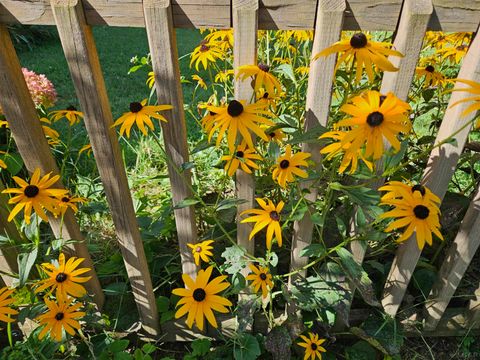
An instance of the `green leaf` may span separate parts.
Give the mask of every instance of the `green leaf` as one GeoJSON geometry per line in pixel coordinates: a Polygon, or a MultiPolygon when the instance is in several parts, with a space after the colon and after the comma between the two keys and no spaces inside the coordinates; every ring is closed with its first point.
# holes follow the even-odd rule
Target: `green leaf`
{"type": "Polygon", "coordinates": [[[104,288],[104,291],[106,295],[111,295],[116,296],[125,294],[127,289],[127,286],[125,282],[117,282],[119,283],[114,283],[110,284],[104,288]]]}
{"type": "Polygon", "coordinates": [[[244,290],[246,286],[246,281],[244,276],[239,272],[235,274],[233,274],[232,279],[232,285],[230,289],[229,289],[233,294],[237,294],[244,290]]]}
{"type": "Polygon", "coordinates": [[[320,226],[323,226],[324,224],[324,220],[325,218],[320,213],[316,212],[310,216],[310,218],[313,224],[320,226]]]}
{"type": "Polygon", "coordinates": [[[27,280],[31,270],[36,260],[38,253],[38,247],[34,247],[30,252],[26,253],[22,253],[18,255],[17,259],[19,270],[19,287],[25,286],[27,280]]]}
{"type": "Polygon", "coordinates": [[[308,210],[308,206],[305,204],[301,204],[290,217],[291,221],[300,221],[305,215],[305,214],[308,210]]]}
{"type": "Polygon", "coordinates": [[[235,274],[241,271],[246,265],[246,261],[243,257],[246,251],[242,248],[238,246],[232,246],[225,249],[225,250],[221,255],[225,260],[224,266],[226,266],[225,271],[229,274],[235,274]]]}
{"type": "Polygon", "coordinates": [[[234,351],[233,355],[235,360],[256,360],[261,353],[260,346],[257,339],[253,336],[249,334],[242,334],[235,342],[234,351]]]}
{"type": "Polygon", "coordinates": [[[399,151],[389,156],[386,156],[385,161],[385,167],[383,167],[387,170],[394,167],[398,165],[404,157],[408,146],[408,140],[407,142],[406,140],[401,142],[401,147],[399,151]]]}
{"type": "Polygon", "coordinates": [[[129,344],[129,340],[123,339],[125,340],[116,340],[112,342],[112,343],[108,345],[109,351],[115,353],[124,351],[128,346],[129,344]]]}
{"type": "Polygon", "coordinates": [[[375,349],[370,346],[367,342],[363,341],[359,341],[353,345],[346,348],[345,355],[347,360],[368,360],[377,359],[376,353],[375,349]]]}
{"type": "Polygon", "coordinates": [[[383,318],[377,315],[372,314],[361,324],[360,328],[351,328],[351,332],[362,339],[366,341],[385,355],[394,356],[400,354],[400,351],[403,346],[404,342],[403,330],[399,321],[393,318],[386,316],[383,318]]]}
{"type": "Polygon", "coordinates": [[[322,125],[318,125],[314,127],[305,132],[301,131],[297,131],[293,133],[292,134],[292,138],[286,143],[289,144],[312,143],[319,143],[319,139],[318,138],[328,130],[322,125]]]}
{"type": "Polygon", "coordinates": [[[312,244],[307,246],[300,252],[300,256],[303,257],[314,257],[318,258],[322,256],[326,253],[326,250],[323,244],[312,244]]]}
{"type": "Polygon", "coordinates": [[[157,347],[152,344],[148,343],[147,343],[142,346],[142,350],[145,354],[149,354],[154,352],[157,348],[157,347]]]}
{"type": "Polygon", "coordinates": [[[199,200],[191,198],[186,198],[178,202],[174,207],[174,209],[180,209],[194,205],[200,202],[199,201],[199,200]]]}
{"type": "Polygon", "coordinates": [[[211,341],[207,339],[197,339],[192,342],[192,355],[195,356],[202,356],[207,355],[209,351],[211,346],[211,341]]]}
{"type": "Polygon", "coordinates": [[[225,199],[221,201],[220,201],[215,210],[218,211],[224,210],[238,206],[240,204],[246,203],[248,201],[244,199],[225,199]]]}
{"type": "Polygon", "coordinates": [[[283,64],[277,67],[276,67],[275,71],[280,73],[291,80],[295,83],[297,82],[292,65],[290,64],[283,64]]]}
{"type": "Polygon", "coordinates": [[[433,97],[435,93],[436,88],[429,88],[431,89],[427,89],[422,92],[422,96],[425,101],[425,102],[429,102],[433,97]]]}
{"type": "Polygon", "coordinates": [[[123,352],[118,352],[114,353],[114,360],[128,360],[132,359],[132,357],[129,353],[123,352]]]}
{"type": "Polygon", "coordinates": [[[159,313],[162,313],[168,311],[170,302],[169,298],[164,296],[158,296],[156,299],[157,308],[159,313]]]}
{"type": "Polygon", "coordinates": [[[24,165],[23,160],[19,154],[15,153],[7,153],[0,157],[4,161],[7,166],[7,169],[9,173],[13,176],[17,175],[24,165]]]}
{"type": "Polygon", "coordinates": [[[339,190],[345,193],[350,199],[354,203],[362,207],[365,207],[369,205],[377,205],[380,200],[380,196],[378,192],[372,189],[365,187],[355,187],[345,186],[341,185],[339,190]]]}
{"type": "Polygon", "coordinates": [[[182,163],[180,167],[180,171],[183,172],[187,170],[191,169],[195,167],[195,163],[191,162],[184,162],[186,163],[182,163]]]}
{"type": "Polygon", "coordinates": [[[172,320],[174,317],[175,311],[173,310],[168,310],[168,311],[161,313],[160,322],[162,324],[163,324],[168,321],[172,320]]]}
{"type": "Polygon", "coordinates": [[[421,291],[425,298],[427,297],[437,277],[437,274],[429,268],[420,268],[422,269],[415,270],[413,274],[413,283],[416,288],[421,291]]]}
{"type": "Polygon", "coordinates": [[[347,249],[343,248],[336,249],[336,252],[340,259],[341,266],[345,271],[349,279],[356,287],[362,296],[363,299],[369,304],[373,306],[381,306],[375,296],[372,282],[364,270],[361,265],[356,262],[352,254],[347,249]]]}

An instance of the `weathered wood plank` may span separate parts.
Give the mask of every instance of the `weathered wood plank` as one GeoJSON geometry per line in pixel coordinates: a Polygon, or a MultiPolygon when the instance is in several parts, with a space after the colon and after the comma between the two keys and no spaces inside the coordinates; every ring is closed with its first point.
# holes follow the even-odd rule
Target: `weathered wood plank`
{"type": "Polygon", "coordinates": [[[480,244],[480,186],[476,195],[470,205],[462,222],[458,233],[453,243],[449,248],[428,298],[425,307],[426,313],[424,329],[428,331],[433,331],[442,317],[448,305],[476,252],[480,244]]]}
{"type": "Polygon", "coordinates": [[[158,335],[159,331],[158,314],[149,271],[132,201],[120,148],[113,124],[112,116],[102,72],[91,29],[86,23],[81,2],[77,0],[52,0],[52,7],[57,25],[58,32],[80,104],[85,116],[85,123],[111,212],[127,272],[144,330],[151,335],[158,335]]]}
{"type": "MultiPolygon", "coordinates": [[[[330,107],[336,57],[331,56],[320,58],[310,64],[306,101],[306,113],[304,127],[305,132],[318,125],[327,126],[330,107]]],[[[340,39],[343,18],[346,5],[344,0],[319,0],[317,7],[317,20],[312,51],[313,56],[340,39]]],[[[292,245],[290,271],[296,271],[307,264],[308,258],[300,256],[301,251],[312,242],[313,225],[309,210],[301,220],[294,223],[294,231],[292,245]]],[[[301,151],[311,153],[311,158],[316,164],[317,169],[321,169],[320,145],[313,143],[304,143],[301,151]]],[[[311,181],[302,182],[302,188],[310,188],[310,192],[305,195],[306,200],[313,202],[317,199],[318,187],[311,181]]],[[[290,278],[290,282],[305,275],[305,270],[290,278]]]]}
{"type": "MultiPolygon", "coordinates": [[[[258,8],[258,0],[234,0],[232,9],[234,36],[234,46],[233,51],[234,67],[236,73],[239,66],[257,64],[257,30],[258,8]]],[[[248,253],[253,254],[254,250],[254,238],[249,242],[249,235],[253,227],[253,223],[240,223],[242,219],[240,215],[242,211],[256,207],[255,199],[255,183],[254,176],[250,175],[239,169],[236,172],[236,195],[237,199],[243,199],[247,202],[238,205],[237,210],[237,243],[241,246],[247,249],[248,253]]],[[[244,100],[248,102],[252,99],[253,91],[251,84],[251,80],[248,78],[243,81],[236,79],[234,83],[234,95],[237,100],[244,100]]],[[[245,274],[249,272],[247,267],[244,272],[245,274]]]]}
{"type": "MultiPolygon", "coordinates": [[[[185,118],[183,106],[183,95],[181,87],[177,47],[174,28],[173,29],[170,1],[164,0],[145,0],[144,7],[146,27],[155,78],[156,91],[159,104],[171,104],[174,109],[165,113],[168,123],[162,123],[162,127],[166,154],[169,160],[167,162],[172,192],[173,204],[175,205],[186,198],[192,196],[191,187],[191,175],[189,170],[181,172],[180,168],[182,164],[189,161],[185,118]]],[[[197,243],[197,227],[196,229],[194,206],[184,208],[175,210],[174,211],[182,264],[183,272],[193,277],[196,277],[196,268],[191,251],[186,243],[197,243]]]]}
{"type": "MultiPolygon", "coordinates": [[[[59,174],[58,169],[42,129],[35,106],[32,100],[23,76],[19,61],[7,30],[5,26],[0,25],[0,83],[10,86],[0,86],[0,103],[8,120],[13,137],[27,169],[32,173],[36,168],[40,168],[42,174],[50,173],[59,174]]],[[[60,238],[78,240],[74,244],[65,246],[62,250],[68,255],[75,255],[86,259],[81,265],[93,269],[87,274],[93,278],[86,284],[89,293],[93,295],[95,302],[100,309],[104,301],[104,297],[99,280],[94,270],[94,266],[77,222],[72,211],[68,210],[63,219],[51,217],[49,223],[56,237],[60,238]]],[[[62,188],[61,180],[53,186],[62,188]]]]}
{"type": "MultiPolygon", "coordinates": [[[[443,199],[449,183],[468,136],[470,128],[464,126],[473,119],[474,113],[462,117],[462,113],[469,103],[463,103],[453,107],[450,105],[471,95],[464,92],[453,92],[434,144],[439,144],[455,133],[455,142],[442,144],[434,149],[430,155],[423,177],[422,183],[438,196],[443,199]]],[[[421,253],[417,246],[415,234],[408,240],[399,246],[386,282],[382,303],[387,313],[394,316],[399,308],[412,275],[421,253]]],[[[480,81],[480,36],[477,35],[473,41],[468,52],[465,57],[458,78],[480,81]]],[[[457,83],[455,88],[464,88],[465,84],[457,83]]]]}
{"type": "MultiPolygon", "coordinates": [[[[259,6],[259,29],[313,29],[315,20],[314,8],[317,0],[262,0],[259,6]]],[[[192,28],[211,27],[228,28],[232,25],[230,1],[226,0],[177,0],[172,2],[173,20],[175,28],[192,28]]],[[[402,0],[349,0],[345,16],[344,30],[395,30],[402,4],[402,0]]],[[[84,5],[88,25],[99,25],[145,27],[141,0],[90,0],[84,5]]],[[[434,0],[435,11],[429,23],[429,30],[458,31],[476,31],[480,17],[480,0],[434,0]]],[[[21,23],[33,25],[54,25],[54,21],[48,0],[0,0],[0,23],[21,23]]]]}

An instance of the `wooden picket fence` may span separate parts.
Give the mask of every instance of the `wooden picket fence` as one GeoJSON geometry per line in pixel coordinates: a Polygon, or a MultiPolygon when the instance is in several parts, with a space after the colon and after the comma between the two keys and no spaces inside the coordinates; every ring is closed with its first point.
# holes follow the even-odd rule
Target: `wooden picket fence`
{"type": "MultiPolygon", "coordinates": [[[[185,327],[183,319],[167,324],[164,329],[160,329],[155,297],[124,167],[100,64],[91,28],[96,25],[146,27],[159,103],[173,105],[173,109],[168,115],[169,123],[161,123],[165,146],[169,160],[168,166],[174,205],[191,195],[189,171],[178,172],[178,168],[189,159],[175,32],[175,27],[197,28],[201,27],[234,28],[234,68],[257,62],[257,29],[314,29],[313,54],[339,40],[341,30],[395,30],[394,47],[406,57],[389,59],[401,70],[384,74],[381,93],[391,92],[406,101],[426,30],[477,32],[480,20],[480,0],[392,0],[388,1],[358,0],[163,0],[88,0],[0,0],[0,103],[8,120],[13,137],[28,171],[40,168],[43,173],[59,172],[41,127],[36,110],[25,83],[19,62],[5,24],[56,25],[81,107],[95,158],[112,215],[131,286],[145,332],[152,336],[165,336],[166,340],[191,339],[196,335],[185,327]]],[[[480,244],[480,195],[478,191],[450,248],[426,303],[414,320],[424,320],[423,335],[454,335],[480,327],[480,287],[466,309],[446,308],[480,244]]],[[[442,199],[467,139],[468,127],[459,131],[474,115],[460,116],[467,104],[447,108],[435,141],[436,145],[455,132],[455,142],[445,143],[432,151],[421,182],[442,199]]],[[[319,124],[326,126],[330,107],[335,58],[331,56],[311,63],[306,100],[305,131],[319,124]]],[[[421,253],[413,237],[399,246],[384,289],[382,304],[387,314],[396,316],[421,253]]],[[[175,209],[176,227],[184,272],[193,275],[196,270],[191,254],[186,245],[197,241],[194,207],[175,209]]],[[[58,219],[51,219],[50,224],[56,236],[79,240],[64,250],[86,259],[84,265],[94,268],[76,220],[71,212],[67,212],[62,227],[58,219]]],[[[308,214],[295,224],[291,255],[291,270],[297,270],[306,265],[307,258],[300,257],[301,250],[311,243],[313,224],[308,214]]],[[[464,60],[458,78],[480,81],[480,35],[476,35],[464,60]]],[[[254,206],[255,183],[252,176],[237,171],[236,196],[248,201],[238,207],[238,212],[254,206]]],[[[0,269],[12,273],[18,273],[15,249],[2,248],[0,255],[0,269]]],[[[98,278],[92,269],[88,289],[100,309],[105,299],[98,278]]],[[[238,223],[237,242],[252,253],[255,243],[247,241],[251,225],[238,223]]],[[[252,92],[250,83],[237,81],[235,85],[235,98],[250,99],[252,92]]],[[[14,237],[17,230],[6,221],[8,213],[2,204],[0,208],[0,230],[14,237]]],[[[367,250],[365,242],[353,242],[350,249],[360,264],[367,250]]],[[[312,153],[313,159],[320,165],[319,144],[303,144],[302,150],[312,153]]],[[[227,318],[220,325],[227,334],[235,328],[235,318],[227,318]]],[[[462,92],[453,92],[449,104],[469,96],[462,92]]],[[[307,196],[313,202],[319,194],[312,190],[307,196]]],[[[351,318],[360,312],[353,308],[351,318]]],[[[0,196],[3,205],[7,198],[0,196]]]]}

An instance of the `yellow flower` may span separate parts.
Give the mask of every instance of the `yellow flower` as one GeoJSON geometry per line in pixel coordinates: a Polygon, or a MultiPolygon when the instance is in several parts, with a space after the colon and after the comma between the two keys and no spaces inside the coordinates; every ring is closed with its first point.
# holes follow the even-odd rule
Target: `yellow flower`
{"type": "Polygon", "coordinates": [[[224,168],[228,175],[228,176],[232,176],[239,167],[240,166],[243,171],[251,175],[252,171],[250,168],[259,169],[259,166],[252,160],[262,160],[261,156],[255,153],[255,149],[247,148],[246,144],[243,143],[237,147],[235,153],[229,155],[225,155],[221,157],[221,161],[227,161],[224,168]]]}
{"type": "MultiPolygon", "coordinates": [[[[7,168],[7,164],[3,161],[5,160],[0,159],[0,167],[4,169],[6,169],[7,168]]],[[[6,152],[2,151],[0,151],[0,154],[7,154],[6,152]]]]}
{"type": "Polygon", "coordinates": [[[198,72],[199,70],[199,64],[201,63],[206,71],[210,62],[215,63],[217,59],[223,59],[224,55],[222,49],[218,48],[214,45],[208,44],[203,40],[199,46],[195,48],[191,55],[190,68],[194,62],[195,63],[195,67],[198,72]]]}
{"type": "Polygon", "coordinates": [[[62,340],[63,333],[63,329],[69,334],[73,336],[75,335],[75,329],[80,329],[80,324],[78,320],[85,316],[85,312],[78,311],[82,306],[81,302],[71,305],[73,299],[60,296],[57,303],[54,301],[45,298],[45,303],[48,309],[46,313],[40,315],[36,318],[39,322],[40,326],[44,326],[38,336],[41,341],[48,333],[50,338],[58,342],[62,340]]]}
{"type": "MultiPolygon", "coordinates": [[[[42,125],[42,128],[44,133],[48,140],[49,145],[53,146],[58,144],[60,142],[59,137],[59,133],[54,129],[48,126],[42,125]]],[[[51,122],[48,118],[42,117],[41,119],[40,117],[40,122],[46,123],[47,124],[51,124],[51,122]]]]}
{"type": "Polygon", "coordinates": [[[268,136],[269,137],[269,141],[274,141],[278,143],[278,144],[282,144],[283,141],[286,136],[286,135],[281,128],[278,128],[273,130],[269,129],[266,129],[265,132],[268,136]]]}
{"type": "Polygon", "coordinates": [[[391,200],[405,197],[405,193],[410,194],[415,192],[419,192],[424,199],[431,201],[434,206],[439,206],[441,202],[440,198],[434,194],[431,190],[424,186],[420,184],[413,184],[412,182],[408,181],[405,183],[398,181],[390,181],[378,189],[380,191],[384,191],[387,193],[382,196],[381,201],[385,202],[391,200]]]}
{"type": "Polygon", "coordinates": [[[262,88],[256,93],[257,97],[257,102],[260,104],[266,104],[271,107],[273,111],[276,111],[277,107],[277,103],[284,94],[283,92],[281,93],[269,93],[263,88],[262,88]]]}
{"type": "Polygon", "coordinates": [[[58,199],[60,200],[59,201],[57,205],[58,211],[62,216],[64,215],[68,208],[72,209],[73,212],[77,214],[78,210],[77,204],[86,202],[86,199],[79,197],[70,196],[68,194],[58,199]]]}
{"type": "Polygon", "coordinates": [[[0,120],[0,128],[2,127],[9,128],[8,121],[4,120],[0,120]]]}
{"type": "Polygon", "coordinates": [[[292,155],[291,144],[286,146],[285,154],[277,159],[277,164],[274,169],[272,175],[273,180],[278,182],[281,187],[284,188],[286,187],[286,183],[295,181],[294,175],[296,175],[303,178],[307,178],[309,176],[305,170],[300,169],[300,165],[301,166],[309,167],[306,159],[312,155],[310,153],[300,152],[292,155]]]}
{"type": "Polygon", "coordinates": [[[2,287],[4,288],[0,288],[0,321],[2,321],[8,323],[14,322],[14,318],[13,320],[9,315],[15,315],[19,312],[9,307],[9,305],[13,304],[15,300],[11,297],[14,291],[13,289],[9,289],[6,287],[2,287]]]}
{"type": "Polygon", "coordinates": [[[147,86],[151,89],[154,86],[155,82],[155,78],[153,70],[148,73],[148,76],[146,82],[147,86]]]}
{"type": "Polygon", "coordinates": [[[41,266],[49,278],[37,282],[40,286],[35,291],[35,293],[39,293],[51,287],[50,292],[56,291],[56,295],[57,297],[61,296],[66,297],[69,295],[80,298],[86,294],[86,288],[78,283],[84,283],[90,280],[91,276],[84,277],[79,275],[89,272],[90,268],[76,268],[86,259],[82,258],[70,257],[65,263],[65,255],[60,253],[57,266],[51,263],[43,263],[41,266]]]}
{"type": "Polygon", "coordinates": [[[210,142],[214,133],[219,130],[216,143],[217,148],[227,131],[227,141],[230,151],[234,151],[237,138],[238,132],[250,148],[254,147],[252,138],[250,131],[266,141],[268,141],[268,138],[259,126],[262,124],[270,126],[275,124],[263,116],[274,116],[267,108],[267,105],[263,103],[246,104],[245,101],[232,100],[226,107],[207,106],[207,110],[215,114],[209,121],[204,124],[205,128],[209,129],[208,140],[210,142]]]}
{"type": "Polygon", "coordinates": [[[234,75],[234,70],[232,69],[228,69],[230,70],[222,71],[218,72],[215,77],[215,82],[220,83],[218,82],[222,82],[225,83],[229,81],[230,77],[234,75]]]}
{"type": "Polygon", "coordinates": [[[269,72],[270,68],[267,64],[259,64],[257,65],[246,65],[238,67],[237,79],[244,80],[249,77],[255,77],[254,88],[255,92],[259,92],[260,88],[264,88],[267,93],[274,95],[275,93],[280,94],[282,91],[282,87],[278,79],[269,72]]]}
{"type": "Polygon", "coordinates": [[[443,59],[447,60],[447,59],[451,61],[452,63],[459,64],[466,54],[468,50],[469,46],[465,44],[463,44],[453,47],[448,47],[438,50],[437,52],[443,59]]]}
{"type": "Polygon", "coordinates": [[[305,353],[304,360],[311,359],[309,360],[314,360],[317,358],[320,360],[322,359],[322,352],[326,352],[325,348],[321,346],[327,339],[319,339],[319,335],[309,332],[309,338],[303,335],[299,335],[305,343],[298,343],[298,345],[305,348],[305,353]]]}
{"type": "Polygon", "coordinates": [[[284,206],[284,202],[280,201],[276,206],[271,200],[267,199],[268,204],[262,198],[256,198],[257,203],[261,206],[262,209],[249,209],[242,212],[241,215],[248,214],[256,214],[243,220],[240,223],[254,222],[256,223],[249,236],[249,241],[260,231],[267,226],[266,245],[269,250],[271,249],[272,241],[274,234],[280,248],[282,245],[282,236],[280,222],[281,216],[281,212],[284,206]]]}
{"type": "Polygon", "coordinates": [[[335,140],[338,142],[334,142],[326,146],[320,150],[320,154],[329,154],[326,156],[326,160],[329,160],[335,157],[343,154],[343,158],[338,171],[340,174],[344,173],[347,168],[351,165],[349,173],[354,174],[358,167],[358,160],[361,159],[370,170],[373,171],[374,164],[366,159],[361,148],[358,148],[356,152],[350,151],[351,142],[341,143],[347,134],[346,132],[338,131],[331,131],[325,133],[320,136],[320,139],[326,138],[330,138],[335,140]]]}
{"type": "Polygon", "coordinates": [[[266,298],[269,290],[273,289],[272,275],[269,273],[269,269],[266,267],[256,266],[252,264],[248,264],[250,268],[253,273],[246,277],[247,280],[252,281],[251,285],[256,293],[261,289],[263,298],[266,298]]]}
{"type": "Polygon", "coordinates": [[[380,70],[393,72],[399,70],[386,57],[391,56],[403,57],[403,54],[395,50],[390,49],[391,44],[383,42],[377,42],[371,41],[364,33],[356,33],[348,40],[342,40],[323,50],[314,56],[312,61],[316,60],[320,57],[327,56],[334,53],[343,52],[338,60],[335,68],[335,72],[342,63],[348,64],[355,60],[356,62],[356,82],[359,82],[362,76],[362,71],[364,68],[371,82],[374,78],[374,66],[378,67],[380,70]]]}
{"type": "Polygon", "coordinates": [[[445,76],[440,72],[431,64],[430,64],[423,67],[417,67],[415,72],[418,78],[425,77],[424,87],[427,87],[439,85],[441,86],[444,84],[445,80],[445,76]]]}
{"type": "Polygon", "coordinates": [[[69,122],[70,126],[72,126],[80,122],[80,119],[84,116],[82,112],[79,111],[72,105],[66,108],[68,109],[55,111],[50,112],[49,116],[51,116],[52,121],[56,122],[57,121],[63,118],[66,118],[69,122]]]}
{"type": "Polygon", "coordinates": [[[154,128],[154,125],[150,118],[153,118],[162,121],[167,122],[166,118],[162,115],[158,114],[159,111],[170,110],[174,107],[170,105],[146,105],[148,99],[145,99],[141,102],[134,102],[130,103],[130,111],[123,114],[112,126],[117,126],[121,124],[120,135],[126,132],[126,136],[130,138],[130,132],[134,122],[145,136],[148,130],[145,126],[145,123],[153,132],[154,128]]]}
{"type": "Polygon", "coordinates": [[[310,68],[309,66],[301,66],[295,69],[296,74],[297,73],[303,76],[308,76],[310,68]]]}
{"type": "Polygon", "coordinates": [[[203,79],[202,79],[199,75],[195,74],[191,76],[194,81],[197,81],[197,85],[206,90],[207,89],[207,85],[203,79]]]}
{"type": "Polygon", "coordinates": [[[349,151],[357,153],[359,148],[366,144],[365,157],[370,158],[373,154],[373,159],[378,159],[382,156],[384,151],[383,138],[385,137],[397,153],[401,147],[400,141],[396,138],[400,132],[407,134],[410,132],[411,124],[406,112],[410,109],[409,105],[396,97],[391,92],[385,96],[376,91],[367,91],[364,95],[358,96],[352,99],[352,104],[345,104],[339,109],[343,112],[351,115],[351,117],[340,121],[336,124],[336,128],[341,127],[351,127],[341,141],[342,147],[350,142],[349,151]]]}
{"type": "Polygon", "coordinates": [[[233,43],[234,39],[233,34],[233,29],[225,29],[221,30],[214,30],[204,38],[210,44],[212,44],[217,47],[225,51],[230,48],[233,48],[233,43]]]}
{"type": "MultiPolygon", "coordinates": [[[[454,79],[453,81],[465,84],[470,87],[458,88],[451,90],[454,91],[460,91],[469,93],[474,95],[469,97],[459,100],[452,104],[451,106],[455,106],[461,103],[468,102],[474,102],[469,106],[462,112],[462,116],[465,116],[470,113],[476,111],[480,110],[480,83],[471,80],[461,79],[454,79]]],[[[475,126],[480,129],[480,119],[475,126]]]]}
{"type": "Polygon", "coordinates": [[[87,144],[83,146],[79,151],[79,155],[83,153],[84,152],[86,152],[87,156],[90,156],[92,152],[91,144],[87,144]]]}
{"type": "Polygon", "coordinates": [[[440,211],[437,205],[430,197],[423,196],[421,191],[404,191],[400,198],[395,197],[390,199],[382,200],[380,204],[390,205],[394,206],[394,209],[380,215],[380,219],[387,218],[398,218],[385,229],[385,232],[390,232],[398,228],[407,227],[402,234],[397,240],[397,242],[403,242],[410,238],[415,230],[418,247],[422,251],[426,241],[430,245],[432,245],[432,232],[443,241],[443,237],[439,230],[440,226],[439,219],[439,215],[440,211]]]}
{"type": "Polygon", "coordinates": [[[228,313],[226,306],[232,306],[232,303],[227,299],[218,295],[217,294],[228,288],[230,284],[224,281],[228,276],[219,276],[215,278],[209,283],[209,280],[214,266],[210,266],[205,270],[200,270],[194,281],[187,273],[182,275],[186,288],[178,288],[173,290],[172,293],[181,297],[176,306],[181,306],[175,313],[176,320],[188,313],[186,324],[191,329],[194,322],[202,332],[204,325],[204,316],[207,320],[214,328],[218,327],[215,317],[212,310],[224,313],[228,313]]]}
{"type": "Polygon", "coordinates": [[[213,246],[209,246],[215,241],[211,240],[207,240],[199,243],[193,244],[188,243],[187,246],[191,248],[192,249],[192,253],[194,257],[195,263],[198,267],[200,264],[200,259],[207,263],[209,262],[209,256],[213,256],[213,253],[209,250],[213,250],[213,246]]]}
{"type": "Polygon", "coordinates": [[[21,188],[11,188],[1,191],[4,193],[10,193],[17,194],[9,200],[9,204],[17,203],[10,213],[7,221],[11,221],[23,208],[25,221],[29,225],[32,208],[38,216],[40,216],[44,221],[48,222],[48,218],[44,210],[45,209],[56,215],[55,207],[58,203],[58,198],[67,194],[69,190],[61,189],[49,188],[60,179],[60,175],[56,175],[50,178],[50,173],[47,174],[40,179],[40,170],[38,167],[34,172],[29,183],[18,177],[14,176],[13,179],[21,188]]]}

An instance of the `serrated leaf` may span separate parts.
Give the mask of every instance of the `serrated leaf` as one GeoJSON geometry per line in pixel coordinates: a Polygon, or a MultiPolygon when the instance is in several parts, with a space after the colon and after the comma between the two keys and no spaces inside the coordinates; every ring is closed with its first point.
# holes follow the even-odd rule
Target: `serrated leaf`
{"type": "Polygon", "coordinates": [[[300,256],[303,257],[315,257],[317,258],[323,256],[326,252],[326,250],[323,244],[311,244],[302,249],[301,253],[300,251],[300,256]]]}
{"type": "Polygon", "coordinates": [[[239,205],[247,202],[247,200],[243,199],[225,199],[221,201],[220,201],[215,210],[218,211],[225,210],[230,208],[235,207],[239,205]]]}
{"type": "Polygon", "coordinates": [[[187,198],[182,200],[174,206],[174,209],[180,209],[188,207],[196,204],[199,203],[199,200],[191,198],[187,198]]]}
{"type": "Polygon", "coordinates": [[[317,138],[327,131],[325,127],[321,125],[318,125],[314,127],[305,132],[301,131],[297,131],[293,133],[292,134],[292,138],[286,143],[289,144],[312,143],[319,143],[320,140],[317,138]]]}
{"type": "Polygon", "coordinates": [[[253,336],[249,334],[244,333],[237,338],[233,353],[235,360],[256,360],[261,353],[260,346],[257,339],[253,336]]]}

